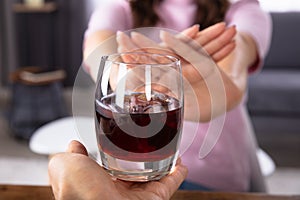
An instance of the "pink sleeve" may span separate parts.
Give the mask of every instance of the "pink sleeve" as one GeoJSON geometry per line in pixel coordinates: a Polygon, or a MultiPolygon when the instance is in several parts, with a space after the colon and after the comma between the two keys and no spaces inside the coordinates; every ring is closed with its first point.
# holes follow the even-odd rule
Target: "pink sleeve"
{"type": "Polygon", "coordinates": [[[232,4],[227,13],[226,17],[226,21],[230,27],[230,25],[236,25],[238,31],[245,32],[251,35],[254,39],[256,43],[258,50],[258,56],[257,61],[254,65],[249,68],[249,73],[258,70],[262,65],[264,59],[269,49],[271,39],[272,29],[272,23],[271,19],[270,14],[262,10],[257,0],[235,0],[235,3],[232,4]]]}
{"type": "Polygon", "coordinates": [[[89,21],[88,28],[85,33],[85,36],[89,35],[94,32],[100,30],[110,30],[115,32],[118,30],[126,30],[131,28],[132,24],[132,20],[129,6],[128,1],[124,0],[101,0],[98,4],[97,8],[93,12],[89,21]]]}

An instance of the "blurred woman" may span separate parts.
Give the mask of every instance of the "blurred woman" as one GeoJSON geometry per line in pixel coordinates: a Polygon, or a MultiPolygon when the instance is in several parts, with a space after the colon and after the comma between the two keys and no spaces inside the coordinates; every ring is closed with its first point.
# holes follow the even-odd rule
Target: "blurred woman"
{"type": "MultiPolygon", "coordinates": [[[[85,60],[94,49],[106,39],[114,35],[119,31],[117,38],[117,42],[120,48],[126,49],[128,44],[138,46],[145,38],[137,37],[128,38],[120,32],[139,27],[161,27],[179,31],[191,38],[204,48],[217,64],[206,74],[196,75],[188,59],[184,61],[183,72],[185,77],[189,82],[198,101],[197,105],[189,103],[190,93],[185,93],[185,121],[183,131],[188,133],[196,122],[198,127],[196,135],[192,144],[182,156],[182,162],[189,168],[189,173],[181,189],[190,189],[240,191],[250,191],[260,174],[255,154],[256,145],[246,109],[247,80],[249,73],[259,70],[269,47],[271,32],[271,25],[270,16],[260,8],[259,2],[255,0],[135,0],[128,1],[124,0],[102,0],[93,14],[85,35],[84,48],[84,54],[85,60]],[[222,116],[225,120],[220,122],[222,127],[220,137],[214,147],[204,159],[199,159],[199,149],[211,124],[218,124],[222,116]],[[207,88],[207,82],[213,82],[214,78],[220,75],[225,93],[225,107],[212,102],[210,92],[207,88]],[[196,106],[200,107],[201,116],[194,116],[196,106]]],[[[182,57],[188,56],[186,50],[197,53],[194,47],[189,43],[184,44],[185,41],[164,33],[161,38],[168,49],[182,57]],[[182,44],[185,48],[179,48],[176,44],[182,44]]],[[[261,178],[256,184],[260,186],[260,190],[264,190],[263,182],[261,178]]],[[[88,69],[93,77],[95,70],[88,69]]],[[[183,132],[183,140],[188,140],[183,132]]]]}

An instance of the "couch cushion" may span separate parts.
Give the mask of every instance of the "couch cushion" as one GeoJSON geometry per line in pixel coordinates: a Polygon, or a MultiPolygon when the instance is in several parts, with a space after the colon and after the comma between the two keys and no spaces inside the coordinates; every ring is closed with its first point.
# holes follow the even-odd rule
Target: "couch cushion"
{"type": "Polygon", "coordinates": [[[267,69],[275,69],[273,68],[282,69],[298,69],[299,71],[300,65],[300,12],[283,12],[277,13],[271,13],[273,24],[273,31],[270,49],[268,54],[265,60],[265,64],[264,68],[267,69]]]}
{"type": "Polygon", "coordinates": [[[252,115],[277,115],[296,116],[300,116],[300,71],[286,70],[268,70],[264,69],[261,73],[250,76],[249,81],[249,89],[248,106],[249,110],[252,115]]]}

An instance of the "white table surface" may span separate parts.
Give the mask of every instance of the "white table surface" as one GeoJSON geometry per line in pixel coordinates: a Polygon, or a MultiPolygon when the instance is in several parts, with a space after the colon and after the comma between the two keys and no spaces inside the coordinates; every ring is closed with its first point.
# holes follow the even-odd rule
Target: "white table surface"
{"type": "Polygon", "coordinates": [[[82,141],[82,137],[78,133],[83,130],[88,133],[93,134],[95,133],[93,119],[89,117],[75,117],[77,118],[70,117],[66,117],[51,122],[41,127],[35,131],[30,140],[29,146],[32,151],[36,153],[41,154],[48,155],[66,151],[68,145],[71,140],[75,140],[82,141]]]}

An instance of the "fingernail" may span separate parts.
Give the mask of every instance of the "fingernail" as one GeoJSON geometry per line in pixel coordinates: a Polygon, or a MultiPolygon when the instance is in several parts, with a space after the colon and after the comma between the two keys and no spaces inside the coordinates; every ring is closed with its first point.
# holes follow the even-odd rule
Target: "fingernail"
{"type": "Polygon", "coordinates": [[[198,24],[196,24],[192,27],[195,28],[200,29],[200,25],[198,24]]]}
{"type": "Polygon", "coordinates": [[[118,53],[122,53],[123,52],[123,48],[122,47],[118,47],[117,50],[118,53]]]}
{"type": "Polygon", "coordinates": [[[119,31],[117,31],[116,34],[116,39],[119,43],[122,39],[122,36],[123,32],[119,31]]]}
{"type": "Polygon", "coordinates": [[[228,27],[228,29],[234,29],[232,30],[236,31],[236,25],[231,25],[233,26],[228,27]]]}
{"type": "Polygon", "coordinates": [[[117,38],[121,37],[122,33],[121,31],[117,31],[116,34],[117,38]]]}
{"type": "Polygon", "coordinates": [[[129,34],[131,35],[129,36],[134,37],[138,35],[138,33],[134,31],[129,34]]]}
{"type": "Polygon", "coordinates": [[[226,27],[226,23],[224,22],[221,22],[217,23],[218,25],[226,27]]]}
{"type": "Polygon", "coordinates": [[[165,36],[166,32],[162,30],[161,30],[159,35],[161,39],[162,38],[165,36]]]}

